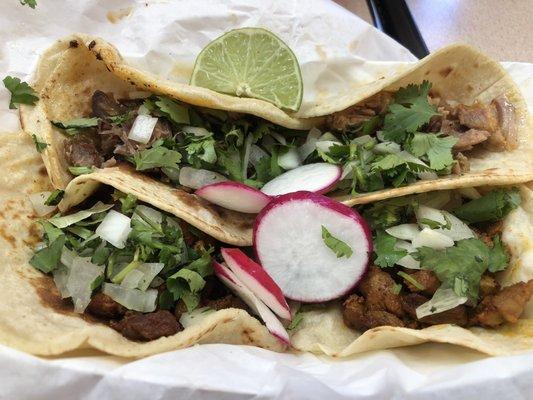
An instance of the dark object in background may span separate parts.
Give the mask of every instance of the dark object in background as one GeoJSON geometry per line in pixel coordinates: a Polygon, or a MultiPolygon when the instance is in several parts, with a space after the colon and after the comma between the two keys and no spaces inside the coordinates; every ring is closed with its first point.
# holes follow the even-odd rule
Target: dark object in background
{"type": "Polygon", "coordinates": [[[368,7],[372,16],[373,22],[377,28],[393,38],[413,53],[417,58],[422,58],[429,54],[428,49],[421,35],[405,1],[406,0],[367,0],[368,7]]]}

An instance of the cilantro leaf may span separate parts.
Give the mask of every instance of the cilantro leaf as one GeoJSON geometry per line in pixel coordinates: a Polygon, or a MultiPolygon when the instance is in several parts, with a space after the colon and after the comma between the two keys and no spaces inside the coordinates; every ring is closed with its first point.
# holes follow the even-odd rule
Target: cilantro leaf
{"type": "Polygon", "coordinates": [[[226,174],[233,180],[237,181],[242,182],[243,178],[242,171],[242,164],[241,157],[238,150],[235,148],[228,148],[227,150],[217,149],[217,156],[218,164],[224,169],[226,174]]]}
{"type": "Polygon", "coordinates": [[[167,278],[166,283],[168,291],[172,294],[174,301],[183,300],[189,312],[195,309],[199,303],[199,297],[198,293],[202,290],[205,285],[205,281],[199,273],[185,268],[184,268],[167,278]]]}
{"type": "Polygon", "coordinates": [[[11,93],[9,108],[12,109],[17,109],[19,104],[34,105],[39,99],[37,94],[32,87],[30,87],[27,83],[20,80],[19,78],[10,76],[6,76],[3,80],[4,85],[11,93]]]}
{"type": "Polygon", "coordinates": [[[437,171],[444,169],[452,165],[454,161],[453,158],[452,149],[458,139],[452,136],[440,137],[435,134],[423,133],[415,133],[412,138],[408,143],[409,150],[415,157],[420,157],[427,155],[430,164],[430,168],[437,171]]]}
{"type": "Polygon", "coordinates": [[[49,196],[45,201],[44,204],[48,206],[54,206],[58,204],[62,199],[65,193],[64,190],[56,189],[49,196]]]}
{"type": "Polygon", "coordinates": [[[93,167],[79,166],[69,166],[68,169],[71,174],[75,176],[77,176],[85,174],[89,174],[95,171],[93,167]]]}
{"type": "Polygon", "coordinates": [[[35,0],[19,0],[21,5],[28,5],[30,8],[35,9],[37,5],[37,1],[35,0]]]}
{"type": "Polygon", "coordinates": [[[489,258],[488,270],[491,272],[496,272],[504,270],[507,266],[509,261],[509,257],[499,235],[498,235],[493,238],[493,247],[490,249],[489,258]]]}
{"type": "MultiPolygon", "coordinates": [[[[487,269],[489,265],[491,249],[480,240],[471,238],[458,241],[455,246],[447,248],[443,250],[437,250],[426,247],[419,248],[417,255],[421,263],[421,268],[433,271],[442,283],[451,287],[458,296],[465,296],[475,302],[478,298],[479,284],[482,275],[487,269]]],[[[499,264],[500,260],[495,259],[500,257],[495,255],[494,261],[494,265],[499,264]]]]}
{"type": "Polygon", "coordinates": [[[66,238],[63,234],[53,240],[48,246],[41,249],[37,250],[28,263],[34,267],[44,273],[48,273],[54,270],[59,264],[63,247],[65,244],[66,238]]]}
{"type": "Polygon", "coordinates": [[[162,146],[162,142],[156,142],[152,147],[137,153],[133,156],[133,161],[137,170],[141,171],[156,168],[166,167],[169,168],[179,168],[179,163],[181,162],[182,156],[178,151],[172,150],[162,146]]]}
{"type": "Polygon", "coordinates": [[[336,254],[337,258],[345,257],[349,258],[353,255],[353,250],[344,242],[337,238],[332,235],[324,225],[322,225],[322,238],[327,247],[328,247],[336,254]]]}
{"type": "MultiPolygon", "coordinates": [[[[173,100],[167,97],[163,96],[157,96],[155,100],[147,99],[153,102],[152,111],[154,105],[157,109],[161,115],[167,117],[171,121],[176,124],[189,124],[190,120],[188,110],[187,108],[173,100]]],[[[146,107],[150,110],[150,106],[146,107]]],[[[147,103],[145,100],[145,105],[147,103]]]]}
{"type": "Polygon", "coordinates": [[[406,221],[412,210],[408,210],[408,206],[412,206],[415,202],[412,197],[406,196],[377,202],[364,208],[363,213],[363,217],[370,223],[372,230],[385,229],[400,224],[406,221]]]}
{"type": "Polygon", "coordinates": [[[301,323],[303,321],[304,317],[303,313],[299,312],[297,312],[293,317],[290,324],[288,325],[287,330],[291,331],[296,329],[301,323]]]}
{"type": "Polygon", "coordinates": [[[395,246],[397,239],[383,231],[379,230],[376,235],[374,242],[374,251],[376,255],[375,264],[381,267],[381,268],[385,268],[394,266],[396,262],[408,254],[407,250],[403,249],[396,249],[395,246]]]}
{"type": "Polygon", "coordinates": [[[39,141],[39,140],[35,134],[32,134],[31,136],[35,145],[36,149],[39,153],[41,153],[48,147],[48,143],[43,142],[39,141]]]}
{"type": "Polygon", "coordinates": [[[109,116],[105,118],[113,125],[116,126],[121,126],[132,119],[133,115],[131,111],[126,113],[114,116],[109,116]]]}
{"type": "Polygon", "coordinates": [[[412,104],[416,102],[419,97],[428,97],[432,84],[428,81],[423,81],[421,85],[409,84],[405,87],[401,87],[394,95],[394,99],[396,103],[403,104],[412,104]]]}
{"type": "Polygon", "coordinates": [[[192,271],[197,272],[201,277],[205,277],[212,274],[213,272],[212,262],[212,258],[209,252],[205,251],[201,256],[201,257],[188,264],[185,268],[192,271]]]}
{"type": "Polygon", "coordinates": [[[57,127],[64,130],[66,134],[71,136],[78,133],[79,130],[98,126],[99,118],[95,117],[89,118],[78,118],[67,121],[51,121],[52,124],[57,127]]]}
{"type": "Polygon", "coordinates": [[[217,159],[217,155],[215,149],[215,141],[212,135],[203,137],[196,137],[192,134],[188,139],[189,143],[185,146],[185,150],[187,154],[187,161],[194,166],[201,167],[198,162],[198,160],[205,163],[212,164],[216,163],[217,159]]]}
{"type": "Polygon", "coordinates": [[[497,220],[502,218],[507,215],[510,211],[518,207],[521,201],[520,195],[518,189],[498,189],[490,192],[480,198],[469,201],[453,211],[454,214],[459,218],[470,223],[474,223],[497,220]]]}
{"type": "Polygon", "coordinates": [[[121,212],[125,214],[129,214],[130,213],[134,210],[137,205],[137,197],[131,194],[128,194],[124,196],[119,198],[119,200],[121,204],[121,212]]]}

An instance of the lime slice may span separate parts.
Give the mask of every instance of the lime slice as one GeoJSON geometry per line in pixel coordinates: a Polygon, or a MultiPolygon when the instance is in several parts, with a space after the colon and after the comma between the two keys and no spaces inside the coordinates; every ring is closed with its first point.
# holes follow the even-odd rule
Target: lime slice
{"type": "Polygon", "coordinates": [[[264,29],[258,28],[243,28],[230,31],[211,42],[201,51],[197,58],[190,82],[192,85],[204,87],[219,92],[238,96],[255,98],[265,100],[272,103],[281,108],[297,111],[302,101],[303,89],[302,79],[298,62],[293,52],[282,40],[272,33],[264,29]]]}

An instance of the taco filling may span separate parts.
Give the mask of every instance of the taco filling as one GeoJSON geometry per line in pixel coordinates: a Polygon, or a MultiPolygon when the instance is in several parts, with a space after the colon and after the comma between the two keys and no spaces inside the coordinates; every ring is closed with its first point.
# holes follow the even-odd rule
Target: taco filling
{"type": "Polygon", "coordinates": [[[342,174],[327,188],[353,194],[406,185],[420,179],[434,179],[441,175],[460,174],[468,171],[468,152],[482,147],[494,151],[507,151],[517,147],[514,107],[503,94],[486,104],[465,105],[443,100],[431,90],[431,83],[426,81],[419,85],[409,85],[394,92],[383,92],[345,110],[328,116],[324,125],[309,131],[287,129],[254,116],[190,106],[163,96],[154,96],[138,99],[115,99],[112,93],[96,91],[92,94],[91,110],[85,117],[67,121],[52,121],[68,138],[63,147],[70,172],[75,175],[91,172],[94,167],[100,168],[126,163],[161,180],[194,189],[213,183],[231,179],[259,189],[285,172],[308,164],[327,163],[342,167],[342,174]]]}
{"type": "Polygon", "coordinates": [[[78,313],[86,313],[101,320],[130,339],[144,341],[175,334],[213,311],[228,308],[248,308],[241,300],[230,293],[213,275],[212,256],[217,244],[214,240],[174,217],[137,201],[135,197],[118,192],[111,193],[105,190],[99,192],[96,199],[92,197],[70,213],[63,215],[57,214],[40,222],[44,231],[43,242],[30,260],[30,264],[44,273],[51,274],[61,297],[72,302],[74,311],[78,313]]]}
{"type": "MultiPolygon", "coordinates": [[[[520,195],[515,189],[498,189],[482,194],[474,188],[444,191],[387,200],[358,208],[362,215],[328,198],[308,192],[301,192],[279,197],[258,216],[254,232],[254,245],[258,264],[239,249],[219,248],[214,240],[168,214],[139,203],[135,197],[118,192],[101,191],[74,211],[39,221],[44,231],[44,243],[38,247],[29,263],[42,272],[51,274],[62,298],[70,298],[75,311],[100,318],[129,339],[145,341],[175,334],[213,312],[225,308],[241,308],[260,317],[272,334],[284,343],[289,343],[288,331],[297,330],[306,310],[316,308],[313,304],[341,300],[344,325],[359,331],[385,326],[419,329],[435,324],[452,324],[463,327],[477,326],[492,328],[518,321],[533,293],[533,280],[502,287],[497,277],[510,266],[510,255],[501,238],[503,218],[520,204],[520,195]],[[291,220],[302,215],[308,218],[298,226],[291,220]],[[297,238],[282,236],[292,229],[297,238]],[[318,225],[321,233],[313,233],[318,225]]],[[[46,202],[48,208],[60,200],[56,190],[46,202]]]]}

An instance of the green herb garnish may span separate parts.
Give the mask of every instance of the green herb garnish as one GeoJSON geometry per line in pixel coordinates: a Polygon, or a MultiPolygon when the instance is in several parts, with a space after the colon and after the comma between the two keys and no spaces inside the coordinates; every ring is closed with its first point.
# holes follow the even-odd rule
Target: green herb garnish
{"type": "Polygon", "coordinates": [[[4,86],[10,91],[11,95],[9,107],[11,109],[17,109],[19,104],[34,105],[40,99],[34,89],[25,82],[22,81],[18,78],[10,76],[6,76],[3,80],[4,86]]]}
{"type": "Polygon", "coordinates": [[[48,206],[54,206],[58,204],[62,199],[65,193],[64,190],[56,189],[49,196],[45,201],[44,204],[48,206]]]}
{"type": "Polygon", "coordinates": [[[345,257],[349,258],[353,255],[353,250],[344,242],[337,238],[332,235],[324,225],[322,225],[322,238],[327,247],[328,247],[336,254],[337,258],[345,257]]]}
{"type": "Polygon", "coordinates": [[[41,153],[47,148],[48,144],[44,142],[39,141],[39,140],[35,134],[32,134],[31,136],[34,143],[37,151],[40,153],[41,153]]]}

